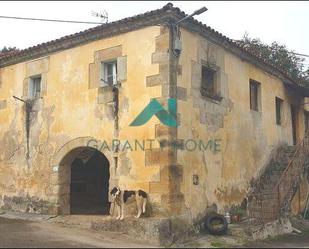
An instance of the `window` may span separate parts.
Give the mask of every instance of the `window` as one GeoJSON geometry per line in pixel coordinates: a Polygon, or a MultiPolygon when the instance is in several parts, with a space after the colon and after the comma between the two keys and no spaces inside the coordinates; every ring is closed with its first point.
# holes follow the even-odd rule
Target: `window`
{"type": "Polygon", "coordinates": [[[309,129],[309,112],[307,111],[304,112],[305,124],[305,131],[306,133],[309,129]]]}
{"type": "Polygon", "coordinates": [[[282,112],[283,100],[277,97],[275,98],[276,114],[276,123],[277,125],[281,125],[282,123],[282,112]]]}
{"type": "Polygon", "coordinates": [[[250,108],[251,110],[260,111],[261,107],[260,103],[260,83],[256,81],[250,79],[250,108]]]}
{"type": "Polygon", "coordinates": [[[201,88],[201,92],[203,96],[215,97],[216,93],[215,85],[216,77],[216,72],[215,70],[203,65],[202,66],[202,77],[201,88]]]}
{"type": "Polygon", "coordinates": [[[111,61],[107,62],[102,62],[101,65],[101,80],[103,83],[103,85],[113,85],[117,83],[117,62],[115,61],[111,61]]]}
{"type": "Polygon", "coordinates": [[[41,95],[41,75],[39,76],[31,77],[29,83],[29,98],[32,99],[39,98],[41,95]]]}

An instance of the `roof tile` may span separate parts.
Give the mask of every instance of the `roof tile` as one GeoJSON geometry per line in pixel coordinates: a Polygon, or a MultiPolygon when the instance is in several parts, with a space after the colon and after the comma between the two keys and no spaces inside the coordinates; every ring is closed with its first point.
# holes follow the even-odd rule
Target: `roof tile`
{"type": "MultiPolygon", "coordinates": [[[[0,67],[1,67],[32,59],[31,55],[36,54],[36,56],[44,56],[43,53],[51,53],[63,49],[67,49],[75,46],[83,42],[87,42],[95,40],[105,35],[114,35],[115,33],[110,29],[116,29],[120,32],[124,32],[129,30],[133,23],[136,25],[131,30],[135,29],[141,26],[141,22],[145,21],[149,25],[154,25],[167,20],[169,16],[180,19],[187,15],[177,7],[173,7],[173,4],[169,3],[162,7],[162,8],[150,11],[137,15],[109,23],[101,25],[53,40],[27,48],[13,53],[0,54],[0,67]],[[70,47],[65,43],[70,42],[70,47]]],[[[200,31],[205,32],[209,32],[218,39],[222,40],[234,48],[238,49],[262,63],[276,70],[289,80],[296,84],[297,82],[289,76],[287,72],[254,53],[246,48],[241,46],[226,36],[203,23],[191,17],[186,22],[199,28],[200,31]]]]}

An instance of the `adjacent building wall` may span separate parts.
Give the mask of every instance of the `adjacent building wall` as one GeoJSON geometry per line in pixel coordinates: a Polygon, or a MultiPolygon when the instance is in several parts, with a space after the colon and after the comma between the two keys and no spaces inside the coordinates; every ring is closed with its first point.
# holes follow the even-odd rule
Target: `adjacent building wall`
{"type": "MultiPolygon", "coordinates": [[[[240,204],[244,198],[252,178],[257,176],[266,163],[271,153],[278,145],[283,143],[292,144],[292,133],[290,104],[300,104],[303,99],[288,92],[280,80],[246,61],[242,60],[219,46],[211,43],[206,38],[182,29],[182,50],[180,61],[182,71],[178,78],[178,86],[186,89],[187,99],[178,99],[178,109],[181,121],[178,130],[178,139],[201,141],[206,145],[209,140],[217,142],[219,147],[208,147],[205,152],[194,148],[194,142],[187,143],[187,149],[178,151],[178,163],[183,165],[184,173],[182,188],[185,198],[186,209],[192,217],[196,217],[214,204],[222,211],[233,204],[240,204]],[[209,63],[217,67],[217,89],[223,100],[216,100],[202,96],[200,92],[201,82],[201,66],[200,65],[209,63]],[[250,109],[249,79],[255,80],[261,83],[261,111],[257,112],[250,109]],[[283,125],[276,125],[275,97],[283,98],[283,125]]],[[[302,138],[304,130],[303,107],[299,109],[298,132],[298,137],[302,138]]]]}

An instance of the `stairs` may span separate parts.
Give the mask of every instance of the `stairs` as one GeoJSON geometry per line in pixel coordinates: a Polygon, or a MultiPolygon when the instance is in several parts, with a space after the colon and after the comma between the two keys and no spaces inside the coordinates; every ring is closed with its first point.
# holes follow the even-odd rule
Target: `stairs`
{"type": "Polygon", "coordinates": [[[307,167],[308,169],[309,143],[309,136],[307,131],[303,140],[295,146],[290,146],[286,145],[279,148],[278,149],[258,179],[253,182],[251,190],[247,197],[248,197],[248,206],[250,225],[259,225],[274,221],[289,213],[291,202],[299,186],[301,178],[304,174],[307,167]]]}

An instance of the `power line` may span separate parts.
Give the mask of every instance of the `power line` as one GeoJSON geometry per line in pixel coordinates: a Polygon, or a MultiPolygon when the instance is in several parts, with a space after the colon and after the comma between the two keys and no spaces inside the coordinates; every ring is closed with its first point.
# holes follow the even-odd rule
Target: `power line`
{"type": "MultiPolygon", "coordinates": [[[[19,17],[11,16],[0,16],[0,18],[11,19],[21,20],[36,21],[56,22],[67,23],[84,24],[102,24],[102,22],[91,22],[67,20],[52,19],[34,18],[19,17]]],[[[299,53],[291,52],[290,51],[287,53],[291,53],[299,56],[308,57],[309,59],[309,55],[299,53]]],[[[239,42],[239,40],[231,39],[232,40],[235,42],[239,42]]]]}
{"type": "Polygon", "coordinates": [[[297,53],[293,52],[288,52],[290,53],[301,56],[305,57],[309,57],[309,55],[297,53]]]}
{"type": "Polygon", "coordinates": [[[50,19],[33,18],[20,17],[10,16],[0,16],[0,18],[13,19],[23,20],[36,21],[40,21],[53,22],[70,23],[88,24],[101,24],[103,23],[97,22],[88,22],[78,21],[66,20],[50,19]]]}

